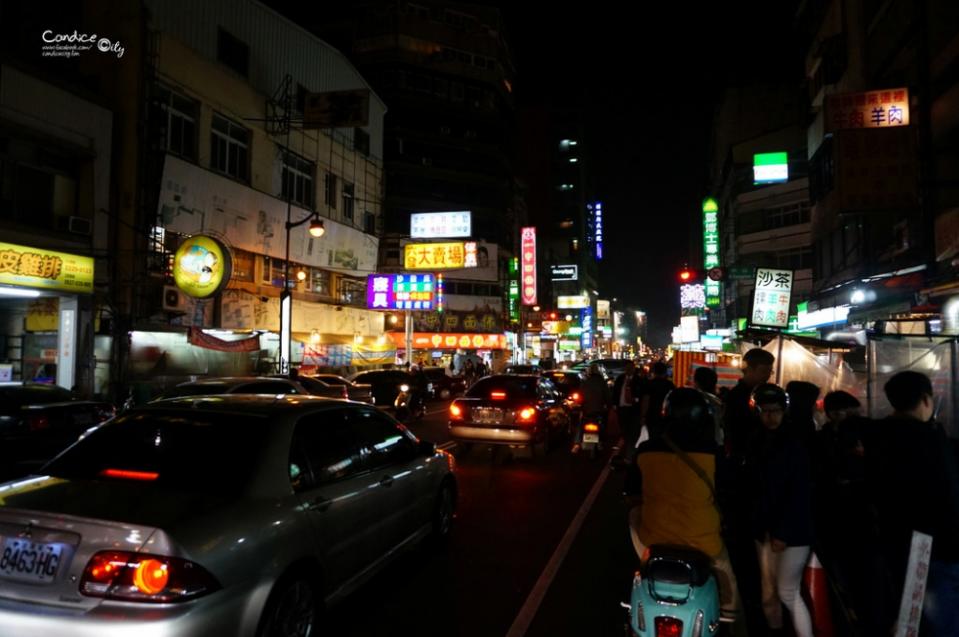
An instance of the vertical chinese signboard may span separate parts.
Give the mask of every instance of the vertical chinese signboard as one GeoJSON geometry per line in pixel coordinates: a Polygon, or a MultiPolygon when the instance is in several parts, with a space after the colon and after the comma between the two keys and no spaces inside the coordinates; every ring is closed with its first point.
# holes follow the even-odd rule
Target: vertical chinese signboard
{"type": "Polygon", "coordinates": [[[593,318],[592,307],[586,307],[581,310],[581,327],[582,331],[580,337],[581,345],[583,352],[592,348],[593,318]]]}
{"type": "Polygon", "coordinates": [[[536,227],[524,227],[521,231],[521,297],[523,305],[537,305],[536,255],[536,227]]]}
{"type": "Polygon", "coordinates": [[[516,256],[509,260],[509,317],[511,322],[520,322],[520,313],[519,309],[520,297],[519,274],[519,260],[516,256]]]}
{"type": "Polygon", "coordinates": [[[603,256],[603,211],[601,202],[596,202],[594,205],[594,235],[595,259],[598,261],[602,260],[603,256]]]}
{"type": "MultiPolygon", "coordinates": [[[[719,250],[718,205],[714,199],[708,198],[703,203],[704,270],[709,270],[720,266],[719,250]]],[[[705,306],[712,308],[721,306],[721,293],[720,282],[711,280],[707,277],[705,281],[705,306]]]]}
{"type": "Polygon", "coordinates": [[[794,275],[793,270],[786,270],[763,268],[757,268],[756,274],[752,313],[750,323],[755,326],[777,328],[787,328],[789,321],[789,312],[794,275]]]}

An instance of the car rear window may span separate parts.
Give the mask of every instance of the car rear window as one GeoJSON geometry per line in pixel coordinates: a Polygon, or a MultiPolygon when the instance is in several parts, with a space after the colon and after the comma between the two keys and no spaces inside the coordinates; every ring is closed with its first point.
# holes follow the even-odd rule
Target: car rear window
{"type": "Polygon", "coordinates": [[[213,395],[228,393],[231,386],[224,383],[203,383],[201,384],[194,384],[177,386],[163,393],[161,397],[163,399],[194,396],[213,395]]]}
{"type": "Polygon", "coordinates": [[[269,430],[262,418],[247,414],[131,412],[97,429],[45,466],[44,473],[51,476],[72,479],[114,479],[103,475],[107,470],[116,474],[137,476],[145,482],[172,489],[224,493],[236,492],[246,484],[269,430]]]}
{"type": "Polygon", "coordinates": [[[579,376],[574,374],[548,374],[547,377],[554,383],[563,388],[578,388],[581,384],[581,380],[579,376]]]}
{"type": "Polygon", "coordinates": [[[487,377],[478,381],[466,392],[466,397],[473,398],[489,398],[493,392],[505,392],[507,398],[524,397],[531,397],[536,395],[537,378],[522,378],[503,376],[497,377],[487,377]]]}
{"type": "Polygon", "coordinates": [[[335,385],[340,386],[347,385],[347,380],[336,377],[326,376],[318,376],[317,379],[329,385],[335,385]]]}

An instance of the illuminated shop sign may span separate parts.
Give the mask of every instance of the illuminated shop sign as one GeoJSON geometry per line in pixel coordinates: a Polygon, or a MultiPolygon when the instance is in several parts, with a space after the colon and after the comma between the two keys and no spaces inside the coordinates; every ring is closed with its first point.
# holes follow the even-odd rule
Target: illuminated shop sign
{"type": "Polygon", "coordinates": [[[207,298],[216,294],[229,282],[232,271],[232,261],[229,250],[217,239],[204,235],[195,235],[184,241],[180,246],[174,256],[173,277],[178,288],[188,295],[195,298],[207,298]]]}

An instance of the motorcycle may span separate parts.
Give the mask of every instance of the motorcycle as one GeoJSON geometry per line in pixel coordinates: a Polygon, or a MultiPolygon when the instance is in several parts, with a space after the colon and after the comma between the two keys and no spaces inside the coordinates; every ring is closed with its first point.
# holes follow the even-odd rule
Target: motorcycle
{"type": "Polygon", "coordinates": [[[590,459],[595,458],[600,446],[602,423],[601,418],[595,415],[583,418],[581,451],[589,455],[590,459]]]}
{"type": "MultiPolygon", "coordinates": [[[[405,423],[414,420],[419,420],[423,418],[426,411],[426,407],[422,398],[407,383],[399,386],[399,392],[394,402],[394,406],[396,417],[400,421],[405,423]]],[[[428,386],[427,391],[432,389],[428,386]]]]}
{"type": "Polygon", "coordinates": [[[664,545],[654,545],[648,549],[648,558],[634,577],[630,603],[621,603],[628,613],[627,635],[631,637],[711,637],[717,635],[721,627],[718,584],[711,568],[711,560],[705,554],[687,547],[664,545]]]}

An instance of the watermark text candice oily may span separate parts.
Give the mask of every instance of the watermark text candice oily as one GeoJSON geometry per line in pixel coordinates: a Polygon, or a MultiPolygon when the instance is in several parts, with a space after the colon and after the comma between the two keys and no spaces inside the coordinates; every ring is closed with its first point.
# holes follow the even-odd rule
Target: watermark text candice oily
{"type": "Polygon", "coordinates": [[[82,53],[95,48],[102,53],[114,53],[120,59],[126,50],[119,41],[112,41],[107,38],[99,37],[95,34],[80,33],[76,29],[72,34],[56,33],[48,29],[43,32],[41,37],[44,44],[42,49],[44,57],[77,57],[82,53]]]}

